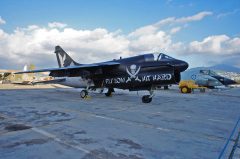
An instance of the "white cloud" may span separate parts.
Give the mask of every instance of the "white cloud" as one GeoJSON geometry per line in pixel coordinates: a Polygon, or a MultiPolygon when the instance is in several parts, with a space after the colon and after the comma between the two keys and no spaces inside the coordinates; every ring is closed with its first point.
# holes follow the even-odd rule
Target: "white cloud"
{"type": "Polygon", "coordinates": [[[159,27],[173,23],[177,20],[176,19],[175,17],[170,17],[166,18],[162,20],[161,20],[158,22],[152,25],[154,26],[159,28],[159,27]]]}
{"type": "Polygon", "coordinates": [[[132,38],[137,37],[144,35],[154,34],[158,29],[157,27],[156,29],[156,27],[152,25],[147,25],[149,26],[145,26],[137,29],[129,34],[130,39],[132,36],[132,38]]]}
{"type": "Polygon", "coordinates": [[[200,20],[206,16],[211,14],[211,12],[201,12],[192,16],[179,18],[172,17],[161,20],[157,23],[139,28],[128,34],[124,34],[119,30],[111,32],[103,28],[98,28],[91,30],[74,29],[69,27],[65,24],[56,22],[52,23],[49,23],[47,27],[42,27],[35,25],[31,25],[24,28],[17,28],[12,33],[8,33],[0,29],[0,60],[1,58],[0,68],[7,66],[10,68],[20,68],[27,63],[33,63],[39,67],[57,67],[57,62],[53,52],[56,45],[60,45],[77,61],[81,63],[87,63],[98,62],[115,58],[121,56],[125,57],[134,55],[145,52],[165,52],[170,53],[170,56],[181,56],[184,54],[203,54],[222,55],[235,54],[239,53],[240,47],[240,37],[232,38],[225,35],[218,35],[206,37],[201,41],[195,41],[185,44],[181,41],[177,42],[173,42],[173,37],[176,33],[185,28],[186,23],[194,21],[200,20]],[[165,30],[161,28],[163,26],[169,26],[165,30]]]}
{"type": "Polygon", "coordinates": [[[68,25],[63,23],[57,22],[51,22],[53,23],[48,23],[48,26],[51,28],[64,28],[68,25]]]}
{"type": "MultiPolygon", "coordinates": [[[[99,28],[92,30],[78,30],[70,28],[66,28],[60,31],[58,28],[47,28],[34,26],[30,26],[26,28],[18,28],[11,34],[7,33],[0,29],[0,59],[4,59],[9,62],[6,64],[14,63],[19,66],[28,63],[32,62],[37,65],[41,65],[45,64],[45,58],[49,63],[49,59],[53,64],[56,64],[55,56],[53,56],[54,46],[60,45],[75,58],[78,58],[77,61],[84,63],[96,62],[103,59],[109,59],[115,58],[121,55],[128,56],[128,45],[129,41],[124,36],[114,32],[109,32],[105,29],[99,28]],[[37,58],[41,55],[41,59],[37,58]]],[[[0,63],[3,65],[3,62],[0,63]]]]}
{"type": "Polygon", "coordinates": [[[203,19],[203,18],[212,14],[212,12],[203,11],[205,12],[200,12],[192,16],[184,17],[179,18],[173,17],[166,18],[156,23],[142,27],[139,28],[132,32],[128,35],[128,39],[130,39],[129,49],[134,52],[138,51],[147,52],[154,51],[158,51],[165,52],[170,51],[179,46],[180,43],[176,43],[176,44],[172,42],[172,35],[178,32],[183,28],[185,28],[187,23],[194,21],[198,21],[203,19]],[[171,27],[175,25],[179,25],[177,26],[172,28],[171,28],[169,33],[163,30],[162,27],[171,27]]]}
{"type": "Polygon", "coordinates": [[[218,19],[232,15],[236,14],[240,12],[240,11],[239,7],[238,9],[234,9],[233,11],[221,13],[217,15],[217,17],[218,19]]]}
{"type": "Polygon", "coordinates": [[[232,38],[232,39],[226,35],[217,35],[213,36],[210,36],[205,38],[201,41],[194,41],[189,44],[189,52],[192,53],[212,54],[221,55],[236,54],[240,53],[240,38],[232,38]]]}
{"type": "Polygon", "coordinates": [[[0,15],[0,26],[2,24],[6,24],[6,21],[3,19],[2,18],[0,15]]]}
{"type": "Polygon", "coordinates": [[[188,23],[189,22],[202,20],[203,18],[207,16],[212,15],[212,12],[206,11],[202,12],[196,14],[192,16],[184,17],[176,19],[176,23],[188,23]]]}
{"type": "MultiPolygon", "coordinates": [[[[183,25],[183,27],[186,26],[187,23],[195,21],[199,21],[203,19],[203,18],[207,16],[212,15],[212,12],[207,11],[203,11],[191,16],[178,18],[174,17],[169,17],[159,21],[158,22],[151,25],[146,25],[148,26],[141,27],[137,29],[128,35],[131,37],[135,37],[147,34],[153,34],[159,31],[162,27],[166,26],[170,27],[174,25],[183,25]]],[[[175,31],[180,31],[180,26],[178,26],[178,30],[175,29],[175,31]]],[[[172,31],[174,32],[174,30],[172,31]]]]}
{"type": "Polygon", "coordinates": [[[159,28],[160,27],[166,25],[180,24],[183,24],[195,21],[199,21],[206,17],[207,16],[212,15],[212,12],[206,11],[202,11],[204,12],[200,12],[194,15],[185,17],[178,18],[174,17],[170,17],[162,20],[154,24],[154,26],[159,28]]]}
{"type": "Polygon", "coordinates": [[[167,32],[161,31],[156,32],[158,33],[150,34],[146,34],[136,37],[138,38],[132,39],[131,40],[129,46],[130,51],[135,52],[150,52],[165,51],[169,48],[172,42],[170,36],[165,33],[167,32]]]}
{"type": "Polygon", "coordinates": [[[178,32],[183,28],[180,27],[175,27],[170,30],[170,34],[174,34],[178,32]]]}

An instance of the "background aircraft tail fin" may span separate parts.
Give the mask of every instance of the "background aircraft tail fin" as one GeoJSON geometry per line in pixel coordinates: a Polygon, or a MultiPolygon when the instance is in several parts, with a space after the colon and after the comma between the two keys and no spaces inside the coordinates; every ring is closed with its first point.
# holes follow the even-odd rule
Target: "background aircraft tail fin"
{"type": "Polygon", "coordinates": [[[64,67],[73,66],[80,65],[80,64],[76,62],[59,46],[56,46],[55,49],[55,51],[59,67],[64,67]]]}

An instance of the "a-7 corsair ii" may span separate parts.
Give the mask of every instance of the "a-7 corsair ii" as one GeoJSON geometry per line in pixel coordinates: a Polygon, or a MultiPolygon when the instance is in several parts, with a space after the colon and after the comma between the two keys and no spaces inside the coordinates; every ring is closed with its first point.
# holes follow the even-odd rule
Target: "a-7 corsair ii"
{"type": "Polygon", "coordinates": [[[46,72],[50,72],[49,76],[55,77],[56,78],[52,81],[64,85],[75,87],[79,87],[84,88],[80,93],[80,97],[84,98],[88,95],[88,91],[93,90],[99,89],[103,91],[104,89],[108,89],[107,93],[104,95],[109,96],[114,92],[114,88],[125,89],[132,91],[148,90],[150,95],[145,95],[141,98],[143,103],[150,103],[154,95],[153,93],[157,86],[164,86],[178,83],[180,81],[181,75],[180,73],[184,71],[188,68],[188,64],[184,61],[173,58],[162,53],[147,54],[126,58],[122,58],[115,60],[99,63],[87,64],[80,64],[74,61],[60,46],[56,46],[55,51],[59,66],[59,68],[54,68],[35,70],[30,71],[18,72],[15,74],[27,73],[46,72]]]}

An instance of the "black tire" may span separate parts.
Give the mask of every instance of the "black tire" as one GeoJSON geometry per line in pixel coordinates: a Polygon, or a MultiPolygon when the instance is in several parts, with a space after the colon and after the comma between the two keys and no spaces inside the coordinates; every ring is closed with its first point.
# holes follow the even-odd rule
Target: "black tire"
{"type": "Polygon", "coordinates": [[[109,88],[107,93],[104,94],[108,97],[111,97],[112,96],[112,92],[114,92],[114,89],[113,88],[109,88]]]}
{"type": "Polygon", "coordinates": [[[80,97],[83,98],[85,98],[88,94],[87,90],[82,90],[80,93],[80,97]]]}
{"type": "Polygon", "coordinates": [[[145,103],[150,103],[152,100],[152,98],[150,98],[150,95],[144,95],[142,98],[142,102],[145,103]]]}
{"type": "Polygon", "coordinates": [[[104,94],[107,96],[108,97],[112,96],[112,92],[108,92],[104,94]]]}

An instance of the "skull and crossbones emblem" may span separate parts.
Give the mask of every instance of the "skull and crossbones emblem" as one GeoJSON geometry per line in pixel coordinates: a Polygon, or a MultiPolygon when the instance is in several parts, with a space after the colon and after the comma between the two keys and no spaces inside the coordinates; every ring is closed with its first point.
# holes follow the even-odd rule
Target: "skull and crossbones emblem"
{"type": "Polygon", "coordinates": [[[130,72],[127,66],[126,69],[126,70],[128,74],[130,77],[131,78],[136,78],[136,76],[139,72],[140,71],[140,67],[139,66],[137,70],[137,66],[134,64],[130,66],[130,72]]]}

